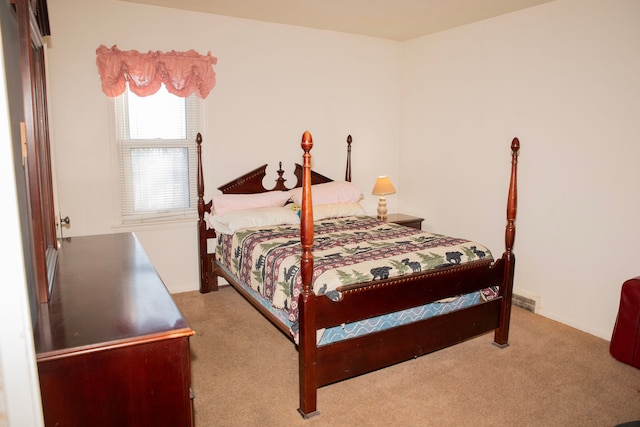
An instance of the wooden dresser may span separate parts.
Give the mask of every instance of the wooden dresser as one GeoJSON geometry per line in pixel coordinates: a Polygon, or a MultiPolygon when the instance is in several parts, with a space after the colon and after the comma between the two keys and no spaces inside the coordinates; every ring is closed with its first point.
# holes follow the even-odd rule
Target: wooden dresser
{"type": "Polygon", "coordinates": [[[193,334],[134,234],[125,233],[64,239],[59,250],[58,267],[49,304],[40,304],[35,334],[35,342],[45,424],[51,426],[193,426],[190,390],[190,358],[189,337],[193,334]]]}

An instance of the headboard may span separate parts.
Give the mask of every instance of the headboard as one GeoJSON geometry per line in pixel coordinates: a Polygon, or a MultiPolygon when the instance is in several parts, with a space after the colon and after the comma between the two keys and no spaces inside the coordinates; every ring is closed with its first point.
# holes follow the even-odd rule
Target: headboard
{"type": "MultiPolygon", "coordinates": [[[[302,183],[302,166],[296,163],[294,173],[297,181],[294,187],[288,187],[284,184],[286,180],[283,176],[284,172],[281,161],[277,172],[279,177],[275,180],[276,184],[273,188],[265,188],[263,182],[266,173],[267,163],[217,188],[224,194],[246,194],[259,193],[276,190],[285,191],[292,188],[301,187],[302,183]]],[[[312,171],[312,184],[318,184],[334,181],[323,175],[312,171]]]]}
{"type": "MultiPolygon", "coordinates": [[[[197,149],[197,188],[198,198],[197,202],[198,218],[198,246],[200,265],[200,292],[204,293],[217,289],[217,277],[213,272],[213,261],[216,255],[208,253],[208,239],[216,237],[214,229],[208,227],[204,218],[206,213],[211,213],[212,205],[212,200],[205,202],[204,197],[205,191],[202,158],[202,148],[203,138],[199,132],[196,137],[197,149]]],[[[280,162],[275,186],[270,189],[264,187],[263,180],[266,175],[267,163],[217,188],[224,194],[245,194],[260,193],[275,190],[283,191],[298,187],[302,187],[304,170],[300,164],[295,164],[294,175],[297,181],[293,187],[287,187],[283,176],[282,163],[280,162]]],[[[348,134],[347,141],[347,160],[345,176],[345,181],[351,181],[351,149],[352,137],[348,134]]],[[[327,183],[334,180],[310,170],[311,184],[327,183]]]]}
{"type": "MultiPolygon", "coordinates": [[[[263,181],[266,174],[267,163],[217,188],[224,194],[246,194],[259,193],[277,190],[284,191],[302,186],[302,179],[303,167],[297,163],[295,165],[294,175],[297,181],[293,187],[288,187],[284,184],[286,180],[283,176],[284,172],[282,168],[282,162],[279,162],[279,168],[277,171],[278,177],[275,181],[276,183],[274,187],[269,189],[264,187],[263,181]]],[[[345,176],[345,181],[351,181],[351,149],[352,137],[348,134],[347,141],[347,160],[345,176]]],[[[312,185],[330,182],[334,180],[314,171],[311,171],[311,181],[312,185]]]]}

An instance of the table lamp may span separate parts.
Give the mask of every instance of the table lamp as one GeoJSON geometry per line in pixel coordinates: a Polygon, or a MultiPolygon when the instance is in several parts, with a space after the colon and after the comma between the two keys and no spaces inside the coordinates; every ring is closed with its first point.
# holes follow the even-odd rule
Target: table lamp
{"type": "Polygon", "coordinates": [[[378,220],[387,221],[387,214],[386,195],[390,194],[394,194],[396,191],[393,185],[390,180],[387,176],[379,176],[376,181],[372,193],[374,195],[379,195],[379,201],[377,211],[378,215],[377,216],[378,220]]]}

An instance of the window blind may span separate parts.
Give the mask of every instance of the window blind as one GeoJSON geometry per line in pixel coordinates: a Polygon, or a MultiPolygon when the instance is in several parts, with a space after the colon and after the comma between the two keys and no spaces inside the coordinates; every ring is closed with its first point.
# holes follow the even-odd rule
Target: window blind
{"type": "Polygon", "coordinates": [[[128,90],[114,99],[121,198],[122,223],[134,223],[158,220],[193,218],[196,212],[197,196],[197,150],[195,139],[200,127],[201,100],[195,95],[183,98],[170,94],[164,87],[155,94],[144,97],[139,97],[128,90]]]}

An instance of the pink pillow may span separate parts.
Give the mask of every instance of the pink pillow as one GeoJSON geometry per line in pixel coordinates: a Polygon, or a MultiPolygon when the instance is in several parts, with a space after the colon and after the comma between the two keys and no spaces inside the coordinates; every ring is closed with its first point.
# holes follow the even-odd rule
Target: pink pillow
{"type": "Polygon", "coordinates": [[[287,191],[272,191],[268,192],[251,194],[224,194],[212,197],[214,215],[222,216],[227,213],[239,210],[268,207],[282,207],[291,197],[287,191]]]}

